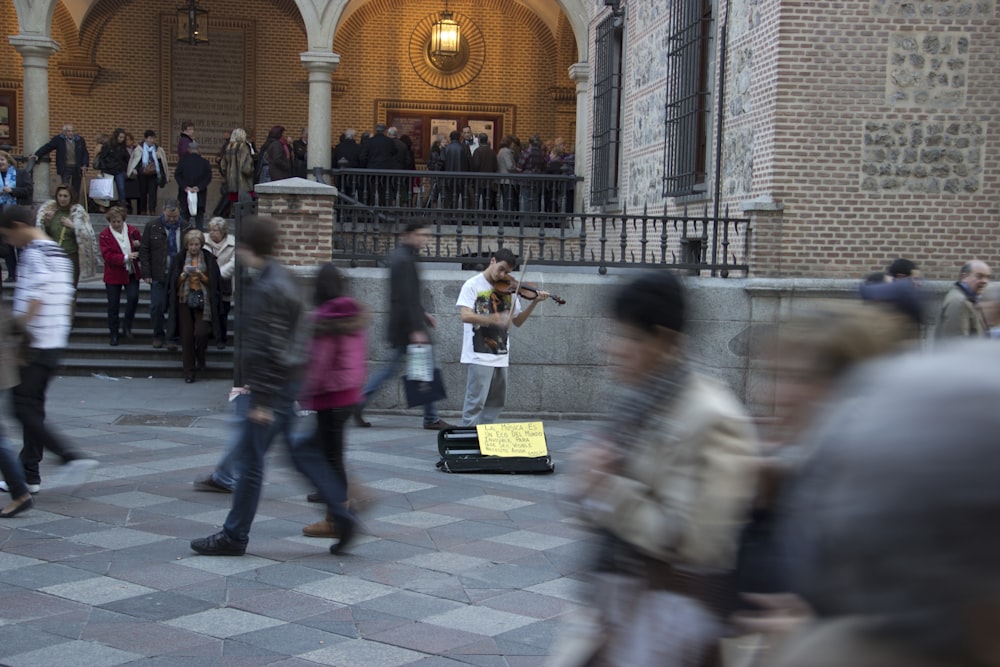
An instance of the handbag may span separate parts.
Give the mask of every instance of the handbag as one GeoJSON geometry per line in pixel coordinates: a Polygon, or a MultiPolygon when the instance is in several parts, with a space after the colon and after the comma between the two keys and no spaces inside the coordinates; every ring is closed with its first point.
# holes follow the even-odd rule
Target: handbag
{"type": "Polygon", "coordinates": [[[190,290],[186,298],[186,304],[189,308],[196,309],[203,309],[205,305],[204,293],[200,290],[190,290]]]}
{"type": "Polygon", "coordinates": [[[440,369],[435,367],[432,381],[412,380],[408,378],[403,379],[408,408],[425,405],[429,403],[445,399],[447,396],[440,369]]]}
{"type": "Polygon", "coordinates": [[[117,199],[115,195],[115,185],[113,176],[104,176],[91,179],[89,188],[90,190],[90,197],[95,200],[113,200],[117,199]]]}
{"type": "Polygon", "coordinates": [[[148,161],[144,166],[142,171],[143,175],[149,176],[157,173],[156,164],[152,161],[148,161]]]}

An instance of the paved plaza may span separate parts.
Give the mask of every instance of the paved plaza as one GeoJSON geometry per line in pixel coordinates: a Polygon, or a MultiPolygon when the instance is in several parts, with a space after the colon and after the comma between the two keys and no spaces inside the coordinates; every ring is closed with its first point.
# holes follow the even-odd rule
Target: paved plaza
{"type": "MultiPolygon", "coordinates": [[[[304,500],[310,489],[292,468],[281,440],[272,448],[262,498],[247,554],[242,557],[201,557],[190,551],[189,541],[220,529],[232,496],[193,491],[191,480],[212,470],[231,434],[225,380],[185,384],[179,379],[59,377],[49,392],[48,415],[61,433],[101,464],[90,482],[69,493],[44,488],[54,462],[42,463],[42,489],[32,510],[0,524],[0,666],[33,667],[140,665],[328,665],[368,667],[474,665],[487,667],[543,665],[562,616],[579,601],[588,534],[559,508],[559,497],[566,484],[567,451],[595,422],[546,421],[547,442],[558,467],[554,475],[455,475],[436,471],[436,433],[422,430],[420,416],[370,414],[374,428],[348,430],[348,462],[365,529],[346,555],[330,556],[330,540],[303,537],[300,528],[321,516],[322,507],[304,500]]],[[[19,429],[4,405],[5,423],[19,448],[19,429]]]]}

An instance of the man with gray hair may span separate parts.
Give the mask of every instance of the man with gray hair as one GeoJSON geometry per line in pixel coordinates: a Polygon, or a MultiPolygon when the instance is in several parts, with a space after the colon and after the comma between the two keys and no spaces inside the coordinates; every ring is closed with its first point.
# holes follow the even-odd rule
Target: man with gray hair
{"type": "MultiPolygon", "coordinates": [[[[150,314],[153,331],[152,347],[163,348],[165,334],[164,317],[166,310],[167,275],[171,260],[183,246],[182,241],[184,235],[195,227],[188,221],[182,221],[177,198],[170,198],[165,201],[162,215],[157,219],[149,221],[145,227],[140,241],[139,257],[145,280],[151,287],[150,300],[150,314]]],[[[177,341],[168,341],[168,350],[177,350],[177,341]]]]}
{"type": "Polygon", "coordinates": [[[980,296],[988,285],[991,272],[989,265],[979,260],[973,260],[962,266],[958,280],[945,296],[938,318],[934,337],[938,340],[949,337],[988,337],[989,327],[979,304],[980,296]]]}
{"type": "Polygon", "coordinates": [[[960,341],[929,354],[914,353],[877,362],[853,376],[811,434],[816,452],[804,465],[786,504],[790,512],[781,535],[791,549],[795,589],[815,611],[817,619],[789,640],[770,664],[774,667],[843,667],[967,667],[998,664],[997,620],[1000,616],[1000,581],[995,574],[1000,557],[1000,459],[996,455],[995,435],[1000,429],[1000,374],[1000,348],[988,341],[960,341]],[[898,387],[907,387],[905,400],[899,400],[898,387]]]}
{"type": "Polygon", "coordinates": [[[70,184],[75,194],[79,197],[83,172],[89,167],[90,159],[84,138],[76,133],[72,124],[68,123],[63,125],[61,134],[56,135],[48,142],[36,150],[33,156],[37,158],[45,155],[54,150],[56,151],[56,171],[64,185],[70,184]]]}

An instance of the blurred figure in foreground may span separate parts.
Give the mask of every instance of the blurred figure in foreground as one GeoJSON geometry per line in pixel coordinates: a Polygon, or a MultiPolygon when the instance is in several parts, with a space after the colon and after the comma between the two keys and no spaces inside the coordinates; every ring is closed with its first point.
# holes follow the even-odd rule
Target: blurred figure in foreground
{"type": "MultiPolygon", "coordinates": [[[[243,339],[241,366],[243,379],[249,389],[250,402],[244,423],[241,441],[233,451],[239,476],[233,494],[232,507],[220,532],[191,542],[191,549],[199,554],[218,556],[240,556],[245,553],[253,520],[259,503],[263,479],[264,457],[278,431],[282,429],[293,413],[304,363],[304,342],[303,307],[293,275],[272,257],[278,238],[278,225],[273,219],[251,216],[241,221],[241,238],[237,248],[238,259],[253,276],[243,290],[245,305],[237,334],[243,339]]],[[[339,541],[330,546],[330,553],[338,553],[351,541],[355,524],[345,508],[341,508],[338,518],[339,541]]]]}
{"type": "Polygon", "coordinates": [[[345,425],[362,399],[362,389],[366,378],[367,344],[366,330],[371,317],[364,306],[346,294],[344,278],[334,264],[325,264],[317,276],[314,295],[313,330],[306,380],[299,400],[303,408],[316,411],[316,428],[312,437],[296,440],[292,448],[292,458],[299,470],[318,482],[318,500],[328,504],[326,517],[304,527],[302,533],[309,537],[339,537],[338,518],[348,508],[347,493],[348,481],[344,463],[345,441],[345,425]]]}
{"type": "Polygon", "coordinates": [[[750,507],[754,489],[756,437],[748,416],[730,391],[692,371],[684,354],[685,294],[679,277],[660,270],[640,277],[622,287],[612,304],[617,326],[609,347],[621,393],[609,404],[610,423],[590,442],[583,445],[575,463],[577,476],[573,497],[578,515],[600,535],[589,596],[591,606],[555,645],[552,666],[638,667],[646,665],[696,667],[714,664],[717,642],[724,629],[722,614],[729,586],[727,574],[734,565],[738,534],[750,507]]]}
{"type": "Polygon", "coordinates": [[[815,430],[816,454],[808,461],[788,503],[790,510],[786,536],[796,551],[798,590],[819,617],[787,642],[771,664],[775,667],[964,667],[1000,665],[1000,640],[996,631],[1000,617],[1000,585],[996,572],[1000,549],[996,528],[1000,523],[1000,459],[996,455],[996,434],[1000,429],[1000,375],[1000,349],[990,342],[968,342],[947,346],[928,356],[910,355],[873,364],[852,378],[815,430]],[[905,400],[900,400],[899,387],[906,387],[905,400]]]}

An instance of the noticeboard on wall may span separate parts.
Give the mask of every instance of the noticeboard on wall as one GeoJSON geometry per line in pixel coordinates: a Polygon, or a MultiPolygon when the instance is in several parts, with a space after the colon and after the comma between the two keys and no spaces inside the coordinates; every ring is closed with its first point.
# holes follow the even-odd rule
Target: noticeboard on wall
{"type": "Polygon", "coordinates": [[[475,134],[486,133],[495,149],[504,132],[512,131],[514,125],[515,107],[511,105],[464,104],[448,103],[442,104],[397,100],[379,100],[376,104],[376,122],[384,122],[388,126],[396,126],[402,135],[411,136],[415,162],[422,167],[430,156],[430,148],[437,135],[449,135],[451,131],[460,131],[468,125],[475,134]]]}
{"type": "Polygon", "coordinates": [[[17,129],[16,125],[17,105],[16,91],[0,91],[0,144],[16,145],[17,141],[17,129]]]}

